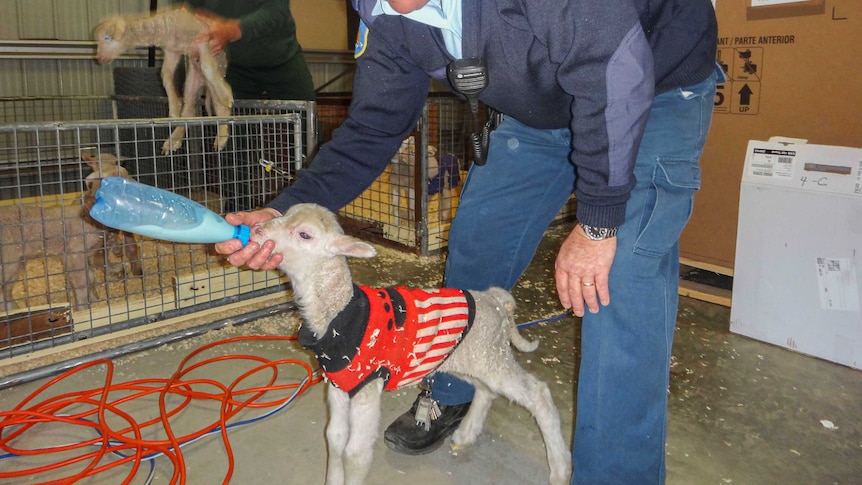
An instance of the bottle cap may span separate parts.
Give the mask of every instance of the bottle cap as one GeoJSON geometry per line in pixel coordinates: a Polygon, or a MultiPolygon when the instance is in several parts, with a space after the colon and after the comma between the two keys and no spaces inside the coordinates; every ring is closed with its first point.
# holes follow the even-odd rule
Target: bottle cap
{"type": "Polygon", "coordinates": [[[234,238],[239,239],[244,247],[249,242],[250,236],[250,227],[246,225],[240,225],[236,227],[234,233],[234,238]]]}

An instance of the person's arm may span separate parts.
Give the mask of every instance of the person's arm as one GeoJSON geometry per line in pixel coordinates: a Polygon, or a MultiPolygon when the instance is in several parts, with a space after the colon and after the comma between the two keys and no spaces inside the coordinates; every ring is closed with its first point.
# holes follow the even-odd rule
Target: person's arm
{"type": "MultiPolygon", "coordinates": [[[[430,77],[410,62],[405,46],[398,43],[388,44],[386,37],[371,30],[364,53],[357,59],[352,101],[346,120],[334,131],[332,139],[324,144],[307,169],[301,170],[296,181],[285,189],[267,205],[266,211],[284,213],[292,205],[305,202],[317,203],[331,210],[339,209],[360,195],[384,171],[403,140],[413,129],[426,101],[430,77]]],[[[237,240],[216,244],[216,252],[230,256],[229,263],[235,266],[246,265],[253,269],[273,269],[281,257],[273,254],[271,241],[261,246],[251,242],[243,249],[237,240]]],[[[228,217],[231,223],[243,223],[244,214],[259,214],[262,210],[228,217]]],[[[384,22],[400,19],[375,21],[375,27],[384,22]]]]}
{"type": "MultiPolygon", "coordinates": [[[[552,0],[537,0],[526,3],[533,30],[548,47],[552,61],[559,64],[558,81],[563,90],[572,96],[571,116],[572,148],[571,159],[577,170],[576,196],[578,222],[598,228],[617,228],[624,222],[627,199],[635,186],[634,165],[654,94],[653,60],[651,50],[630,0],[610,0],[599,2],[559,2],[552,0]]],[[[555,265],[556,285],[561,304],[583,317],[586,308],[593,313],[598,312],[601,305],[610,305],[609,276],[616,249],[616,237],[597,241],[588,237],[580,226],[576,226],[561,247],[555,265]]]]}
{"type": "Polygon", "coordinates": [[[183,6],[194,12],[196,17],[207,24],[208,28],[207,40],[213,53],[218,53],[225,49],[227,44],[244,38],[253,42],[269,36],[276,32],[295,31],[295,24],[287,0],[270,0],[259,7],[240,15],[236,18],[224,17],[209,10],[206,0],[188,0],[183,6]]]}
{"type": "Polygon", "coordinates": [[[545,8],[545,15],[531,11],[529,15],[535,32],[545,36],[552,62],[559,63],[558,81],[562,89],[573,97],[570,126],[573,134],[571,159],[577,169],[576,195],[578,202],[577,215],[580,222],[597,227],[618,227],[624,219],[626,201],[634,185],[634,164],[654,94],[653,57],[636,12],[629,0],[610,0],[599,2],[559,2],[554,0],[525,3],[530,9],[545,8]]]}
{"type": "Polygon", "coordinates": [[[338,210],[361,194],[384,170],[406,136],[414,129],[427,98],[430,77],[411,62],[407,47],[398,42],[390,43],[380,31],[390,30],[393,25],[384,23],[403,21],[397,17],[378,18],[369,32],[364,53],[356,59],[356,67],[352,93],[352,100],[347,117],[334,132],[331,140],[323,144],[308,169],[300,171],[297,180],[267,205],[282,212],[292,205],[302,202],[314,202],[333,210],[338,210]]]}
{"type": "Polygon", "coordinates": [[[207,27],[207,32],[197,37],[194,42],[208,42],[212,54],[217,54],[223,51],[228,43],[241,39],[243,35],[239,19],[225,18],[216,14],[208,9],[207,0],[187,0],[181,7],[194,13],[195,17],[205,23],[207,27]]]}

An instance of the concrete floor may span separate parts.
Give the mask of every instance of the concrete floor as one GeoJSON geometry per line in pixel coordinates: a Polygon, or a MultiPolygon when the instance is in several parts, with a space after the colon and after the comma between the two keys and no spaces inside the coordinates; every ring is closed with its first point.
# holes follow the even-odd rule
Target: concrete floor
{"type": "MultiPolygon", "coordinates": [[[[862,372],[768,345],[728,332],[729,308],[682,297],[672,367],[667,457],[668,485],[862,484],[862,372]]],[[[409,457],[390,452],[379,438],[368,484],[523,484],[546,483],[548,472],[539,431],[526,410],[500,399],[492,408],[484,431],[475,447],[455,453],[446,446],[426,456],[409,457]]],[[[315,386],[284,410],[264,420],[229,430],[229,440],[235,456],[231,484],[297,483],[324,483],[326,456],[324,438],[326,415],[323,384],[315,386]]],[[[518,355],[521,363],[548,383],[560,410],[565,437],[571,440],[576,369],[579,352],[579,318],[568,318],[525,328],[522,333],[541,342],[536,353],[518,355]]],[[[202,345],[234,336],[292,334],[298,323],[296,316],[287,314],[229,327],[147,351],[115,359],[115,383],[149,377],[168,378],[187,354],[202,345]]],[[[561,314],[554,292],[552,271],[554,255],[564,235],[561,229],[550,229],[538,256],[514,292],[520,305],[518,322],[528,322],[561,314]]],[[[353,262],[355,279],[363,284],[431,286],[441,280],[441,258],[420,258],[384,249],[376,260],[353,262]]],[[[217,434],[183,447],[188,484],[221,484],[229,468],[224,445],[217,434]]],[[[309,355],[293,342],[237,343],[207,355],[249,353],[272,359],[289,357],[309,361],[309,355]]],[[[15,442],[24,447],[92,438],[94,434],[58,425],[42,425],[15,442]]],[[[189,432],[217,420],[218,403],[196,403],[170,422],[178,433],[189,432]]],[[[46,395],[105,386],[105,371],[103,367],[86,370],[52,387],[46,395]]],[[[416,393],[412,388],[385,396],[382,428],[411,405],[416,393]]],[[[191,376],[219,379],[227,385],[247,367],[231,361],[207,366],[191,376]]],[[[11,409],[44,382],[31,382],[0,392],[0,410],[11,409]]],[[[140,421],[159,415],[156,397],[127,404],[122,408],[140,421]]],[[[155,459],[155,483],[168,483],[174,467],[166,458],[155,459]]],[[[130,469],[122,468],[91,479],[85,483],[119,484],[130,469]]],[[[5,484],[43,482],[63,476],[56,473],[1,482],[5,484]]],[[[21,460],[0,460],[0,470],[15,470],[21,460]]],[[[146,469],[142,469],[131,483],[145,483],[146,469]]],[[[262,414],[250,409],[239,415],[240,419],[262,414]]]]}

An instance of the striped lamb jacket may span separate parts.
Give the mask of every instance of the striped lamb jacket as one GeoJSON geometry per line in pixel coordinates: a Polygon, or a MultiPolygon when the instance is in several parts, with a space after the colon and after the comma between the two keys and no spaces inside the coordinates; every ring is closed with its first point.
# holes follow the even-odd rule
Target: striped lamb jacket
{"type": "Polygon", "coordinates": [[[455,289],[409,289],[405,287],[381,288],[354,285],[354,295],[351,301],[330,324],[325,335],[317,337],[305,324],[299,329],[298,340],[302,346],[314,352],[328,380],[335,386],[353,396],[366,384],[377,378],[383,378],[385,390],[394,390],[417,383],[443,363],[468,331],[475,315],[475,303],[470,293],[455,289]]]}

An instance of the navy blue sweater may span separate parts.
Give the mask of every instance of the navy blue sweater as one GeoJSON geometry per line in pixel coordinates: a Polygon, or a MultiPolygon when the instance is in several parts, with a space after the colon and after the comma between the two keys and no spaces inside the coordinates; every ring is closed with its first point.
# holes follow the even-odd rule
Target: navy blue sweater
{"type": "MultiPolygon", "coordinates": [[[[590,225],[614,228],[622,223],[629,194],[634,185],[633,166],[654,93],[694,84],[706,79],[713,70],[717,36],[714,12],[709,0],[463,0],[463,57],[482,56],[488,67],[489,86],[479,95],[482,103],[535,128],[570,128],[573,134],[571,160],[579,177],[575,188],[578,220],[590,225]]],[[[335,211],[353,200],[379,176],[419,118],[432,77],[449,87],[445,67],[452,61],[438,29],[398,16],[370,16],[375,0],[352,0],[369,32],[357,54],[352,102],[346,119],[292,186],[288,187],[268,205],[282,212],[299,202],[315,202],[335,211]]]]}

